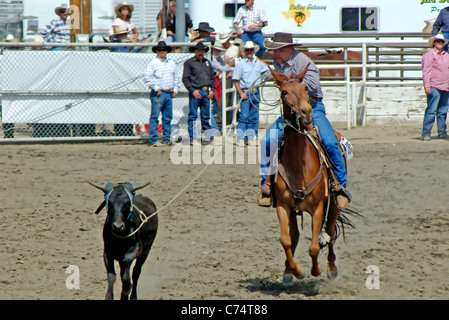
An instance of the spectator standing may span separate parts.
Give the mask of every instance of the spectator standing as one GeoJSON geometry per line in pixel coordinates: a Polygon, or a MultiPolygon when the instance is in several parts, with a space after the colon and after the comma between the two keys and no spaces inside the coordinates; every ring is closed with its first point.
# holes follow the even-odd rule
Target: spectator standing
{"type": "Polygon", "coordinates": [[[424,114],[422,134],[421,140],[426,141],[431,140],[431,130],[436,120],[438,132],[438,138],[443,139],[448,139],[446,122],[448,109],[449,87],[449,54],[442,49],[446,46],[448,42],[441,33],[429,39],[429,44],[431,48],[428,52],[423,55],[422,62],[423,82],[427,98],[427,107],[424,114]]]}
{"type": "MultiPolygon", "coordinates": [[[[318,127],[320,136],[323,141],[326,150],[335,166],[334,172],[338,181],[334,181],[333,186],[333,192],[336,192],[338,205],[342,208],[346,207],[351,199],[351,194],[346,188],[347,178],[347,174],[345,165],[340,148],[332,127],[326,116],[325,107],[323,103],[323,94],[320,83],[319,71],[313,61],[304,54],[294,49],[292,34],[279,32],[274,35],[273,41],[265,41],[265,45],[269,50],[273,50],[273,65],[276,72],[282,72],[287,75],[293,74],[297,75],[309,65],[306,73],[303,79],[303,83],[307,86],[307,90],[313,111],[313,121],[315,126],[318,127]]],[[[263,206],[267,206],[271,205],[270,196],[270,177],[267,173],[274,156],[277,151],[278,141],[275,139],[282,137],[283,131],[282,115],[270,126],[265,135],[261,140],[261,153],[262,197],[257,204],[263,206]]]]}
{"type": "MultiPolygon", "coordinates": [[[[50,43],[70,43],[71,39],[70,38],[70,21],[68,17],[71,13],[70,6],[66,4],[62,4],[62,5],[55,8],[55,12],[58,17],[54,19],[42,29],[40,31],[41,36],[42,36],[44,41],[50,43]]],[[[62,50],[66,47],[52,47],[52,49],[57,51],[62,50]]]]}
{"type": "Polygon", "coordinates": [[[167,56],[173,49],[163,41],[159,41],[157,45],[152,48],[152,51],[156,53],[156,57],[150,61],[144,73],[144,81],[151,90],[150,96],[151,104],[151,113],[149,123],[150,128],[149,135],[149,142],[150,146],[158,147],[172,144],[171,137],[171,133],[172,129],[171,124],[173,116],[173,103],[172,99],[176,97],[180,88],[180,82],[177,67],[174,61],[167,56]],[[160,113],[162,115],[163,141],[159,142],[157,131],[160,113]]]}
{"type": "Polygon", "coordinates": [[[232,79],[241,99],[240,106],[240,112],[237,130],[237,146],[244,147],[246,142],[250,145],[256,145],[256,138],[258,134],[259,120],[259,106],[260,96],[259,87],[262,81],[262,75],[268,75],[270,72],[266,65],[255,57],[255,55],[259,49],[258,45],[251,41],[247,41],[241,45],[245,57],[235,67],[232,79]]]}
{"type": "Polygon", "coordinates": [[[265,11],[259,6],[254,4],[254,0],[245,0],[245,5],[239,8],[233,24],[238,36],[241,38],[243,42],[252,41],[260,47],[260,49],[256,56],[261,59],[266,51],[264,44],[264,37],[261,30],[265,26],[267,26],[268,22],[265,15],[265,11]],[[243,25],[242,28],[238,28],[241,21],[243,25]]]}
{"type": "MultiPolygon", "coordinates": [[[[176,1],[170,1],[169,4],[168,16],[166,18],[167,38],[167,42],[172,42],[176,41],[176,1]]],[[[193,23],[190,16],[186,13],[185,14],[185,39],[184,37],[185,42],[187,42],[189,38],[188,34],[190,31],[190,35],[192,39],[193,39],[195,35],[193,25],[193,23]]]]}
{"type": "Polygon", "coordinates": [[[118,27],[123,27],[128,31],[133,33],[134,37],[127,36],[131,42],[136,43],[138,39],[139,34],[137,29],[132,21],[131,23],[132,14],[134,10],[134,6],[127,3],[128,2],[124,2],[119,4],[115,7],[116,18],[113,22],[112,26],[114,33],[118,33],[117,32],[118,27]]]}
{"type": "MultiPolygon", "coordinates": [[[[444,39],[449,39],[449,6],[441,10],[440,11],[433,25],[432,33],[432,37],[435,37],[441,30],[441,32],[444,37],[444,39]]],[[[448,52],[449,48],[448,49],[448,44],[447,42],[443,49],[447,52],[448,52]]]]}
{"type": "Polygon", "coordinates": [[[194,123],[198,117],[198,108],[200,108],[201,118],[201,127],[208,138],[209,141],[213,142],[214,138],[210,123],[210,101],[213,97],[216,90],[215,85],[215,72],[210,61],[204,57],[205,53],[209,51],[208,47],[204,46],[203,42],[199,42],[193,47],[189,47],[189,51],[195,53],[194,57],[189,59],[184,62],[184,68],[182,81],[189,93],[188,131],[191,145],[197,145],[200,143],[194,139],[196,139],[194,132],[194,123]]]}

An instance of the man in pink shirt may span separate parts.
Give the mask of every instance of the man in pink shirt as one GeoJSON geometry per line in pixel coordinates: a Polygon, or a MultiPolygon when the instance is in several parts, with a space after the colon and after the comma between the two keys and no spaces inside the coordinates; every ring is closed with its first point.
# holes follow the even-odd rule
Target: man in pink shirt
{"type": "Polygon", "coordinates": [[[449,87],[449,54],[442,49],[448,41],[444,39],[443,35],[439,34],[429,39],[429,45],[433,48],[423,55],[422,62],[423,78],[424,86],[427,97],[427,107],[424,115],[422,135],[421,140],[426,141],[431,141],[431,130],[436,120],[438,131],[438,138],[443,139],[448,138],[446,122],[448,109],[449,87]]]}

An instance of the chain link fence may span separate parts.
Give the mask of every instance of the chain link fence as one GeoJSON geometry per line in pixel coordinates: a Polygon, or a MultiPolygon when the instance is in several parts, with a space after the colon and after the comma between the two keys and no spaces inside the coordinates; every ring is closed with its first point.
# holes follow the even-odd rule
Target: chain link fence
{"type": "MultiPolygon", "coordinates": [[[[146,44],[139,53],[115,52],[93,45],[97,51],[90,51],[86,48],[70,49],[61,51],[47,50],[33,46],[29,49],[7,48],[0,55],[1,121],[0,138],[17,140],[32,139],[72,139],[77,136],[86,139],[145,139],[148,135],[151,105],[149,97],[150,91],[143,80],[143,74],[148,64],[156,55],[151,51],[151,45],[146,44]]],[[[182,84],[177,98],[173,99],[173,137],[187,133],[188,92],[182,84]]],[[[168,57],[175,61],[181,79],[183,71],[183,63],[193,55],[189,53],[170,53],[168,57]]]]}

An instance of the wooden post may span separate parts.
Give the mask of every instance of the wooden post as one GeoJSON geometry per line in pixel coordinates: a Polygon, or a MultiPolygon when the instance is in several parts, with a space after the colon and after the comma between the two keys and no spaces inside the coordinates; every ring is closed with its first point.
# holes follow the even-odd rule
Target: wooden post
{"type": "Polygon", "coordinates": [[[92,33],[91,16],[92,18],[91,11],[91,0],[82,0],[81,17],[82,17],[81,22],[81,33],[86,34],[90,34],[92,33]]]}
{"type": "MultiPolygon", "coordinates": [[[[73,28],[74,24],[76,26],[77,24],[72,21],[70,32],[71,36],[71,42],[76,42],[76,37],[75,35],[79,33],[79,32],[80,31],[73,28]]],[[[73,10],[72,9],[72,13],[74,12],[79,13],[81,9],[81,8],[80,4],[81,0],[70,0],[70,4],[71,8],[73,6],[79,9],[73,10]]],[[[75,14],[69,18],[73,19],[79,19],[79,15],[78,14],[75,14]]]]}
{"type": "Polygon", "coordinates": [[[92,33],[91,12],[91,0],[70,0],[70,5],[75,7],[72,11],[72,15],[71,19],[78,19],[75,23],[72,20],[71,37],[71,42],[76,42],[76,34],[88,34],[92,33]],[[73,26],[80,27],[75,29],[73,26]]]}

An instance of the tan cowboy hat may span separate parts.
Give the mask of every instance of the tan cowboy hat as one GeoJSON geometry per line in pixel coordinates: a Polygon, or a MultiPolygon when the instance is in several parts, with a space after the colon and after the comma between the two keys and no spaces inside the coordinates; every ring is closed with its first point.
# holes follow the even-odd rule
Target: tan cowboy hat
{"type": "Polygon", "coordinates": [[[291,33],[288,33],[278,32],[274,34],[273,41],[264,40],[264,46],[269,50],[279,49],[284,47],[295,46],[300,45],[296,43],[293,43],[293,38],[291,33]]]}
{"type": "Polygon", "coordinates": [[[122,7],[128,7],[131,14],[133,12],[134,8],[134,6],[130,4],[129,4],[126,2],[121,2],[123,3],[119,4],[115,7],[115,11],[116,15],[119,15],[120,11],[122,7]]]}
{"type": "Polygon", "coordinates": [[[69,15],[71,14],[71,12],[70,5],[68,5],[64,3],[59,6],[55,8],[55,11],[56,15],[59,15],[59,11],[62,10],[66,10],[69,15]]]}
{"type": "Polygon", "coordinates": [[[252,41],[249,41],[245,42],[241,45],[239,47],[240,52],[243,53],[244,53],[246,49],[254,49],[254,52],[257,53],[259,51],[260,47],[252,41]]]}
{"type": "Polygon", "coordinates": [[[233,33],[232,31],[222,30],[224,31],[220,31],[217,36],[217,39],[220,43],[224,43],[229,40],[233,33]]]}
{"type": "Polygon", "coordinates": [[[438,40],[442,40],[444,41],[444,45],[446,45],[449,41],[449,40],[444,39],[444,36],[442,34],[438,34],[435,36],[430,38],[428,41],[430,47],[433,48],[434,41],[438,40]]]}
{"type": "Polygon", "coordinates": [[[131,32],[127,30],[126,27],[122,26],[118,26],[113,34],[113,36],[119,35],[122,34],[127,34],[131,32]]]}
{"type": "Polygon", "coordinates": [[[216,41],[213,47],[215,49],[222,51],[226,51],[226,47],[225,49],[222,43],[223,42],[217,41],[216,41]]]}

